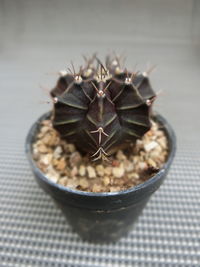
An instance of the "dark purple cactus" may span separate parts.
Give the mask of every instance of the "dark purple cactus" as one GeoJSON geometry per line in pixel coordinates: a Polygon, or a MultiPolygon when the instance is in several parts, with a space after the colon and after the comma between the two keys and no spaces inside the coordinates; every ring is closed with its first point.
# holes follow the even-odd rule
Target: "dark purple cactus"
{"type": "Polygon", "coordinates": [[[51,92],[54,102],[54,106],[52,119],[53,127],[60,133],[61,137],[65,139],[69,142],[74,143],[79,150],[90,154],[92,160],[105,159],[121,147],[124,147],[136,141],[136,139],[140,138],[151,128],[150,116],[151,106],[156,96],[150,84],[147,73],[131,72],[121,68],[119,61],[117,57],[113,58],[107,57],[105,67],[95,55],[91,60],[87,60],[85,68],[80,68],[79,72],[75,73],[74,67],[72,73],[62,72],[56,86],[51,92]],[[96,67],[93,66],[96,61],[96,67]]]}

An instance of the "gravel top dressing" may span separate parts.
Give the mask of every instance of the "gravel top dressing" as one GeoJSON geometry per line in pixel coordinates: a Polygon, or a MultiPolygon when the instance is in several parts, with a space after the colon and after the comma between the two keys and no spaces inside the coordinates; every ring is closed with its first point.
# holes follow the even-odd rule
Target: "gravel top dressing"
{"type": "Polygon", "coordinates": [[[35,143],[33,145],[33,156],[38,166],[45,174],[48,178],[56,183],[78,190],[92,192],[110,192],[121,191],[142,183],[152,177],[160,169],[167,159],[168,153],[168,149],[167,139],[164,132],[156,122],[152,121],[152,127],[142,138],[136,141],[136,144],[132,144],[126,149],[120,150],[109,158],[109,161],[103,161],[93,162],[88,154],[82,155],[73,144],[68,143],[60,137],[56,130],[52,127],[51,120],[45,120],[41,122],[41,126],[37,135],[35,143]]]}

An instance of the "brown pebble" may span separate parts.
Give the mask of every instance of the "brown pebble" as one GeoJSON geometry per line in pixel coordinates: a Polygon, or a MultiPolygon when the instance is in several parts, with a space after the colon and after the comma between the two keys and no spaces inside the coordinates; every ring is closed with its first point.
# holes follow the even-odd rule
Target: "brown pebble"
{"type": "Polygon", "coordinates": [[[113,160],[112,163],[113,168],[114,167],[118,167],[120,164],[121,163],[117,160],[113,160]]]}
{"type": "Polygon", "coordinates": [[[50,126],[50,122],[51,124],[50,120],[43,120],[41,123],[41,124],[46,126],[50,126]]]}
{"type": "Polygon", "coordinates": [[[112,174],[112,167],[107,167],[104,169],[104,173],[109,176],[110,175],[112,174]]]}
{"type": "Polygon", "coordinates": [[[45,145],[50,145],[51,143],[52,136],[50,134],[46,134],[43,138],[42,140],[45,145]]]}
{"type": "Polygon", "coordinates": [[[60,182],[58,183],[64,186],[67,186],[68,181],[68,177],[64,177],[60,179],[59,180],[58,182],[60,182]]]}
{"type": "Polygon", "coordinates": [[[49,127],[47,126],[43,126],[41,129],[41,134],[44,134],[49,131],[49,127]]]}
{"type": "Polygon", "coordinates": [[[66,162],[64,158],[60,158],[62,159],[59,159],[58,164],[57,162],[56,169],[58,169],[60,171],[64,171],[67,165],[66,166],[66,162]]]}
{"type": "Polygon", "coordinates": [[[76,151],[74,152],[70,155],[70,159],[69,159],[71,167],[72,166],[76,166],[80,164],[82,159],[82,158],[79,152],[76,151]]]}
{"type": "Polygon", "coordinates": [[[102,185],[94,184],[92,187],[92,191],[95,192],[101,192],[102,187],[100,186],[102,185]]]}
{"type": "Polygon", "coordinates": [[[78,183],[76,179],[75,178],[73,179],[68,179],[67,183],[67,187],[74,189],[76,189],[78,187],[78,183]]]}
{"type": "Polygon", "coordinates": [[[114,192],[121,191],[121,188],[118,186],[111,186],[110,188],[110,192],[114,192]]]}
{"type": "Polygon", "coordinates": [[[123,161],[126,160],[126,157],[122,151],[123,150],[118,150],[117,155],[116,153],[116,157],[119,161],[123,161]]]}
{"type": "Polygon", "coordinates": [[[76,150],[75,146],[72,144],[67,144],[66,149],[71,153],[75,152],[76,150]]]}
{"type": "Polygon", "coordinates": [[[59,140],[60,140],[57,133],[52,131],[51,132],[49,135],[47,140],[45,141],[47,142],[46,145],[51,146],[55,146],[59,144],[59,140]]]}
{"type": "Polygon", "coordinates": [[[74,177],[78,174],[78,168],[75,166],[74,166],[71,171],[71,176],[74,177]]]}
{"type": "Polygon", "coordinates": [[[89,183],[87,179],[86,178],[82,178],[79,180],[79,184],[83,189],[87,189],[89,187],[89,183]]]}
{"type": "Polygon", "coordinates": [[[38,152],[41,153],[48,153],[48,149],[45,145],[41,145],[39,146],[38,147],[38,152]]]}

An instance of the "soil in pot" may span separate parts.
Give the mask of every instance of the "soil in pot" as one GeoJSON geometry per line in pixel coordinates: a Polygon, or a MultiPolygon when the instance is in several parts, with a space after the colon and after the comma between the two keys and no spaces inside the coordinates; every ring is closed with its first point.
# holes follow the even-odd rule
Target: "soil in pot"
{"type": "Polygon", "coordinates": [[[130,145],[128,149],[120,150],[110,158],[110,162],[103,161],[93,162],[88,155],[82,155],[73,144],[70,144],[60,138],[59,134],[53,128],[50,120],[42,120],[40,129],[33,144],[33,157],[37,165],[46,176],[54,182],[73,189],[91,192],[112,192],[125,190],[142,183],[155,175],[166,161],[168,156],[168,147],[167,138],[164,132],[158,123],[153,121],[151,129],[145,134],[141,140],[137,140],[136,145],[130,145]]]}

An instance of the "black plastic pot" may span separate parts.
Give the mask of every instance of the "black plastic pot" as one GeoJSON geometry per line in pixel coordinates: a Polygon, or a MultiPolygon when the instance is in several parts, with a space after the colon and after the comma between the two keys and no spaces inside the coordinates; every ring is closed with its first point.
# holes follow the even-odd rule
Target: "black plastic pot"
{"type": "Polygon", "coordinates": [[[26,140],[26,153],[33,172],[38,183],[47,193],[49,193],[64,213],[72,227],[83,238],[95,242],[109,242],[118,240],[122,236],[126,234],[136,220],[152,194],[159,188],[165,178],[174,157],[176,148],[176,140],[174,132],[166,120],[161,115],[156,115],[155,118],[163,128],[168,138],[169,146],[169,156],[167,161],[157,174],[147,181],[139,185],[124,191],[116,192],[100,193],[84,192],[77,190],[73,190],[53,182],[46,177],[36,165],[36,164],[32,157],[32,144],[40,126],[40,121],[49,117],[51,113],[46,113],[31,127],[26,140]]]}

